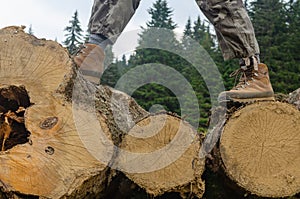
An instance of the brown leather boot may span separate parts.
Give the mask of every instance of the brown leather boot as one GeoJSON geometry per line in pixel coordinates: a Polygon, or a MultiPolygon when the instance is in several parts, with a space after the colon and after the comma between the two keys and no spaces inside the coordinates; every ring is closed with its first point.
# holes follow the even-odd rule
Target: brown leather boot
{"type": "Polygon", "coordinates": [[[78,66],[84,77],[86,79],[91,82],[98,84],[100,83],[100,78],[104,70],[104,61],[105,55],[103,49],[97,45],[88,43],[84,44],[83,48],[78,52],[74,59],[75,64],[78,66]]]}
{"type": "Polygon", "coordinates": [[[236,75],[242,74],[240,78],[239,83],[233,88],[229,91],[221,92],[218,99],[219,102],[234,101],[243,102],[262,101],[269,100],[274,101],[274,94],[272,86],[270,80],[268,71],[268,67],[264,64],[260,63],[257,68],[259,69],[255,70],[253,65],[245,69],[241,68],[239,69],[233,74],[236,75]]]}

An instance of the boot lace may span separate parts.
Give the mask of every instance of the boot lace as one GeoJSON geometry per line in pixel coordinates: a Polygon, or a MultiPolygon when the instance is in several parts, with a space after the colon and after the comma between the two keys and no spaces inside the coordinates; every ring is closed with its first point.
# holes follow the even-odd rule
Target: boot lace
{"type": "Polygon", "coordinates": [[[235,77],[234,89],[239,90],[239,89],[243,89],[250,85],[251,82],[254,81],[255,81],[255,77],[259,76],[258,75],[254,69],[253,65],[252,67],[246,68],[248,67],[242,67],[238,69],[230,74],[230,77],[235,77]],[[237,84],[237,80],[239,77],[239,81],[237,84]]]}

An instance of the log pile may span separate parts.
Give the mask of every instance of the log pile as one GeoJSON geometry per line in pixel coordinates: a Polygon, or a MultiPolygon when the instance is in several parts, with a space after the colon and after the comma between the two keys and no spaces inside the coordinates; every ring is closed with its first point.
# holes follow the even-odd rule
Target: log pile
{"type": "MultiPolygon", "coordinates": [[[[12,129],[9,135],[2,133],[1,137],[4,147],[0,154],[1,169],[0,174],[0,188],[1,196],[11,198],[23,198],[35,196],[49,198],[107,198],[109,190],[113,185],[112,181],[123,173],[146,192],[154,196],[160,195],[166,192],[177,192],[183,196],[193,195],[201,198],[204,192],[204,183],[201,177],[204,167],[204,160],[199,160],[198,151],[201,145],[199,137],[190,125],[174,115],[168,114],[151,115],[143,109],[128,95],[105,86],[97,86],[85,81],[65,49],[55,42],[38,39],[23,32],[23,27],[8,27],[0,30],[0,92],[1,124],[5,124],[6,114],[11,113],[24,119],[20,122],[9,118],[9,121],[14,120],[9,125],[12,129]],[[152,149],[156,159],[149,160],[145,159],[138,165],[128,165],[126,158],[131,157],[120,153],[121,149],[142,157],[144,152],[150,153],[152,149]],[[143,143],[130,137],[132,131],[146,133],[155,127],[161,129],[156,137],[148,139],[147,143],[137,149],[143,143]],[[169,142],[178,133],[182,136],[177,139],[183,139],[189,144],[172,158],[172,151],[166,149],[164,154],[158,150],[166,146],[173,146],[172,150],[181,144],[169,142]],[[173,161],[159,161],[162,165],[150,166],[159,158],[164,159],[169,158],[173,161]],[[135,169],[142,168],[143,164],[149,166],[140,173],[136,173],[135,169]],[[174,177],[169,179],[168,175],[176,173],[182,175],[174,177]],[[19,108],[23,109],[18,113],[19,108]]],[[[118,185],[114,191],[118,193],[118,185]]]]}
{"type": "Polygon", "coordinates": [[[205,159],[200,156],[202,148],[203,140],[193,127],[178,116],[168,113],[151,114],[144,110],[128,95],[109,87],[101,85],[97,86],[85,80],[65,49],[55,42],[36,38],[23,32],[24,27],[8,27],[0,30],[0,142],[1,146],[0,159],[1,164],[0,175],[0,198],[26,198],[30,197],[53,198],[133,198],[134,193],[140,190],[147,196],[162,198],[214,198],[209,196],[212,184],[207,173],[208,169],[222,173],[221,178],[226,178],[225,182],[234,186],[228,186],[224,192],[228,192],[231,198],[233,192],[242,193],[238,196],[254,195],[258,197],[283,197],[295,195],[300,192],[300,114],[296,107],[300,104],[299,91],[295,91],[285,102],[258,102],[227,107],[227,115],[218,121],[211,137],[220,138],[215,148],[205,159]]]}

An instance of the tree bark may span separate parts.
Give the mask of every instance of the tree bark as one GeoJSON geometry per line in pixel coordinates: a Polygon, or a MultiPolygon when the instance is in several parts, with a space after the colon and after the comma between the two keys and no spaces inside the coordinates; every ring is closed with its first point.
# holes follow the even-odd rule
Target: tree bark
{"type": "Polygon", "coordinates": [[[287,98],[288,103],[292,104],[293,105],[299,110],[300,110],[300,88],[294,91],[295,92],[290,93],[288,99],[287,98]]]}

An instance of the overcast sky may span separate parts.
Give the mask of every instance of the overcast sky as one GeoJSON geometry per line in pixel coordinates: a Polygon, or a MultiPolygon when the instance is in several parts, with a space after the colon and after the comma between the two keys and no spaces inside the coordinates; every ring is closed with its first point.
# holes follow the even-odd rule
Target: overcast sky
{"type": "MultiPolygon", "coordinates": [[[[0,28],[13,25],[26,25],[26,32],[31,24],[35,36],[39,38],[45,38],[51,40],[56,40],[61,43],[64,39],[64,28],[68,25],[71,18],[76,10],[78,11],[82,29],[86,31],[91,9],[92,8],[93,0],[2,0],[0,8],[0,28]]],[[[203,16],[194,0],[168,0],[169,5],[174,11],[173,19],[178,25],[177,33],[178,32],[182,31],[189,17],[193,20],[194,22],[199,15],[203,16]]],[[[141,25],[145,27],[145,22],[149,20],[149,15],[147,11],[153,4],[157,0],[141,0],[140,5],[132,19],[123,32],[128,32],[137,30],[141,25]]],[[[127,38],[127,43],[120,36],[118,43],[122,43],[121,46],[126,46],[129,41],[127,38]],[[120,39],[123,42],[119,42],[120,39]]],[[[123,51],[116,54],[117,57],[119,54],[125,54],[128,49],[117,49],[116,51],[123,51]]],[[[135,44],[130,40],[133,48],[135,44]]]]}
{"type": "MultiPolygon", "coordinates": [[[[37,37],[49,39],[57,39],[60,43],[64,38],[63,29],[67,26],[69,21],[76,10],[79,12],[79,18],[83,29],[86,30],[89,17],[93,1],[94,0],[2,0],[0,10],[0,28],[12,25],[25,25],[28,27],[32,24],[34,33],[37,37]]],[[[192,20],[195,20],[198,15],[200,15],[200,11],[195,2],[195,0],[183,0],[174,0],[168,0],[169,4],[174,10],[174,20],[182,30],[189,16],[191,16],[192,20]]],[[[138,28],[140,25],[144,25],[145,21],[149,20],[149,16],[147,10],[156,0],[142,0],[136,13],[126,28],[126,31],[138,28]]]]}

